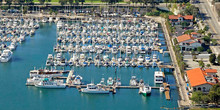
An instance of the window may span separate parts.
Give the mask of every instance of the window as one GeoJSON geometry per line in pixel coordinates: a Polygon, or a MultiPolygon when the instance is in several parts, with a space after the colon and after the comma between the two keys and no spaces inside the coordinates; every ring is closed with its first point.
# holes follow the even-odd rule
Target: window
{"type": "Polygon", "coordinates": [[[194,91],[196,91],[196,88],[193,88],[194,91]]]}
{"type": "Polygon", "coordinates": [[[201,91],[201,87],[199,87],[198,90],[201,91]]]}
{"type": "Polygon", "coordinates": [[[206,92],[206,88],[204,86],[203,88],[203,92],[206,92]]]}

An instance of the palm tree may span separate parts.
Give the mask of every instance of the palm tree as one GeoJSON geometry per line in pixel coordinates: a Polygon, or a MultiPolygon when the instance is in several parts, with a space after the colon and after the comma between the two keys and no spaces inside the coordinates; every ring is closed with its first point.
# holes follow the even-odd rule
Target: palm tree
{"type": "Polygon", "coordinates": [[[51,0],[46,0],[47,4],[46,2],[46,8],[48,6],[48,2],[51,2],[51,0]]]}
{"type": "Polygon", "coordinates": [[[59,0],[59,2],[62,6],[67,4],[67,0],[59,0]]]}
{"type": "MultiPolygon", "coordinates": [[[[38,0],[42,6],[45,2],[45,0],[38,0]]],[[[28,1],[29,1],[30,0],[28,0],[28,1]]]]}
{"type": "Polygon", "coordinates": [[[6,3],[6,5],[10,6],[9,7],[9,9],[12,3],[12,0],[7,0],[6,3]]]}

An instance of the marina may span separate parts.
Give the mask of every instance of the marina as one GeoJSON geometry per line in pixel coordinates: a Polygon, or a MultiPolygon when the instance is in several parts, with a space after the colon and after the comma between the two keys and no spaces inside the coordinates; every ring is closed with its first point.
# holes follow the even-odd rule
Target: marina
{"type": "MultiPolygon", "coordinates": [[[[164,68],[168,67],[173,68],[169,57],[170,56],[159,51],[166,51],[166,48],[160,48],[165,47],[163,34],[159,26],[155,36],[148,37],[144,36],[132,37],[139,40],[139,43],[130,43],[132,39],[126,41],[126,32],[123,39],[118,43],[112,39],[112,43],[104,41],[109,37],[90,35],[91,41],[87,40],[83,41],[82,35],[77,36],[71,35],[60,37],[59,32],[67,33],[68,29],[66,23],[62,26],[66,26],[66,31],[65,28],[57,30],[57,24],[51,23],[40,23],[40,28],[35,33],[34,38],[28,37],[23,46],[17,48],[12,57],[11,62],[5,64],[1,63],[1,68],[6,64],[10,69],[10,65],[20,67],[18,63],[22,63],[28,66],[26,71],[18,70],[18,71],[23,74],[22,79],[24,83],[18,85],[24,93],[29,92],[28,96],[39,100],[38,95],[42,94],[45,101],[45,94],[50,95],[47,97],[53,97],[53,94],[69,94],[64,96],[55,95],[62,101],[64,101],[63,97],[70,101],[80,105],[84,109],[88,109],[82,105],[84,104],[74,101],[74,99],[83,100],[81,99],[86,98],[89,100],[94,100],[99,102],[103,100],[114,101],[113,95],[94,95],[79,93],[77,89],[82,88],[86,88],[88,83],[89,84],[93,83],[99,87],[100,80],[105,79],[105,83],[112,84],[109,78],[116,79],[115,83],[119,77],[122,85],[118,86],[113,85],[108,87],[106,84],[107,91],[116,93],[117,100],[128,100],[124,98],[128,96],[133,100],[127,103],[141,102],[146,105],[138,104],[136,106],[132,105],[128,109],[134,108],[137,106],[142,106],[141,110],[148,107],[151,104],[157,102],[157,100],[161,100],[160,104],[169,107],[177,106],[178,93],[175,86],[170,86],[169,93],[164,85],[165,91],[160,93],[160,85],[154,83],[154,71],[161,71],[167,72],[164,68]],[[26,78],[32,78],[36,76],[30,76],[30,70],[44,70],[45,66],[49,70],[61,70],[58,72],[63,74],[59,76],[51,76],[57,80],[64,80],[59,83],[65,84],[65,89],[54,90],[38,88],[31,86],[23,87],[26,82],[26,78]],[[130,86],[129,83],[132,76],[135,76],[139,80],[143,79],[152,88],[150,96],[143,96],[138,94],[140,86],[130,86]],[[140,42],[144,38],[154,38],[151,43],[144,41],[140,42]],[[83,84],[77,85],[77,80],[81,75],[83,84]],[[100,43],[97,39],[96,44],[92,39],[94,38],[100,38],[100,43]],[[31,54],[34,59],[26,57],[31,54]],[[67,49],[67,47],[75,47],[71,50],[67,49]],[[37,92],[34,96],[29,93],[34,92],[37,92]],[[29,52],[28,54],[24,54],[23,51],[29,52]],[[73,39],[79,38],[81,40],[75,40],[73,39]],[[69,78],[74,75],[74,79],[69,78]],[[74,73],[69,72],[73,69],[74,73]],[[74,41],[80,41],[78,44],[74,41]],[[70,95],[73,99],[68,98],[70,95]],[[137,54],[135,54],[135,50],[137,50],[137,54]],[[113,92],[115,88],[117,92],[113,92]],[[47,47],[42,46],[47,44],[47,47]],[[32,49],[35,52],[30,52],[32,49]],[[30,62],[25,62],[26,59],[30,62]],[[32,69],[37,66],[37,69],[32,69]],[[70,44],[71,38],[73,40],[70,44]],[[61,49],[63,45],[65,48],[61,49]],[[54,31],[58,31],[55,34],[54,31]],[[78,57],[78,60],[74,59],[78,57]],[[73,84],[74,80],[76,84],[73,84]],[[72,88],[78,88],[76,89],[70,89],[72,88]],[[132,67],[132,62],[134,63],[132,67]],[[94,99],[96,97],[99,99],[94,99]],[[48,32],[50,33],[43,33],[48,32]]],[[[166,73],[167,84],[175,85],[175,80],[171,73],[166,73]]],[[[49,77],[43,81],[49,80],[50,75],[45,75],[41,77],[43,78],[49,77]]],[[[77,22],[71,22],[67,25],[77,25],[77,22]]],[[[115,105],[121,106],[125,106],[119,102],[115,105]]],[[[109,103],[104,105],[109,107],[113,105],[109,103]]],[[[85,32],[84,38],[89,38],[87,34],[85,32]]],[[[79,27],[76,32],[82,33],[79,27]]],[[[55,85],[58,83],[51,83],[48,85],[55,85]]],[[[84,103],[93,104],[90,101],[84,103]]],[[[10,71],[14,73],[15,69],[10,71]]],[[[152,108],[159,109],[158,107],[154,107],[152,108]]],[[[108,32],[113,34],[113,31],[108,32]]],[[[96,86],[91,85],[91,86],[96,88],[96,86]]],[[[119,36],[111,34],[113,36],[119,36]]],[[[16,78],[14,75],[12,78],[16,78]]],[[[40,83],[36,84],[40,86],[40,83]]],[[[56,106],[60,108],[60,105],[56,106]]],[[[67,110],[70,107],[66,107],[67,110]]],[[[73,107],[76,109],[79,107],[73,107]]]]}
{"type": "Polygon", "coordinates": [[[38,19],[33,19],[13,18],[15,19],[9,18],[0,18],[0,62],[4,63],[10,61],[13,56],[13,52],[11,51],[15,51],[18,45],[18,43],[23,43],[28,36],[33,36],[35,33],[36,29],[40,28],[39,27],[39,23],[38,19]]]}

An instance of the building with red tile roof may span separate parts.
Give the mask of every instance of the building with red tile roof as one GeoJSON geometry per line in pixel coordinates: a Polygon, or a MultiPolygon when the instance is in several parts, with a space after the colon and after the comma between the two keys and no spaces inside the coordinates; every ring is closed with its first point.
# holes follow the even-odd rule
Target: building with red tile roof
{"type": "Polygon", "coordinates": [[[184,50],[189,51],[191,51],[189,50],[195,49],[199,47],[201,47],[201,43],[200,40],[196,39],[197,38],[192,37],[192,35],[185,34],[177,37],[176,38],[178,43],[181,48],[182,51],[186,51],[184,50]]]}
{"type": "Polygon", "coordinates": [[[206,71],[211,72],[209,71],[214,72],[214,70],[208,70],[210,69],[204,70],[200,68],[196,68],[194,69],[193,69],[186,71],[187,77],[190,85],[190,89],[191,91],[195,91],[199,90],[203,92],[208,92],[212,86],[213,85],[217,83],[218,83],[218,79],[215,77],[206,73],[208,72],[206,71]]]}
{"type": "Polygon", "coordinates": [[[170,21],[172,25],[179,25],[183,22],[187,22],[190,23],[191,26],[193,23],[193,19],[194,19],[193,15],[187,15],[183,16],[179,14],[177,15],[169,15],[169,21],[170,21]]]}

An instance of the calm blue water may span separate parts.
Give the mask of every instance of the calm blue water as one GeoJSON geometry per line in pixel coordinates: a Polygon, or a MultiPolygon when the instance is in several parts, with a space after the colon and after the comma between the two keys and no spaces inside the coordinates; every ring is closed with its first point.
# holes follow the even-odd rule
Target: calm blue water
{"type": "MultiPolygon", "coordinates": [[[[44,67],[47,56],[49,53],[53,53],[53,47],[56,41],[56,28],[55,24],[44,24],[37,31],[34,37],[27,37],[27,40],[23,43],[19,45],[17,49],[14,53],[12,61],[8,63],[0,63],[0,109],[3,110],[65,110],[75,109],[82,110],[124,110],[122,109],[131,110],[135,109],[140,110],[157,110],[164,106],[170,108],[177,107],[178,92],[176,87],[171,87],[171,101],[166,101],[164,93],[160,93],[159,90],[153,89],[151,96],[146,97],[138,94],[138,89],[123,89],[117,90],[117,94],[96,95],[82,94],[77,91],[78,90],[73,88],[59,89],[41,89],[33,87],[29,87],[25,86],[26,78],[30,77],[29,76],[29,71],[35,67],[44,67]]],[[[122,85],[128,85],[130,79],[132,75],[136,75],[138,79],[142,79],[146,82],[153,86],[154,84],[153,79],[154,71],[160,69],[156,68],[145,68],[141,69],[137,68],[117,68],[117,76],[121,78],[122,85]]],[[[108,68],[102,67],[98,68],[93,66],[83,68],[82,67],[74,68],[76,74],[80,74],[85,82],[85,83],[89,83],[92,79],[97,84],[103,76],[106,79],[111,76],[111,77],[115,77],[115,68],[108,68]]],[[[170,84],[175,84],[175,80],[172,74],[167,74],[166,76],[170,84]]],[[[160,59],[166,62],[170,62],[170,57],[167,55],[163,56],[159,55],[160,59]]],[[[163,34],[160,34],[162,40],[163,34]]]]}

